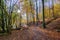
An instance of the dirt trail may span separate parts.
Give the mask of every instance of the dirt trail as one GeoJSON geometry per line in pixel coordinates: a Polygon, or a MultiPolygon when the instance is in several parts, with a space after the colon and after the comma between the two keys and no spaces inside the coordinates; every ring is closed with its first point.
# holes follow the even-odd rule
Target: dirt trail
{"type": "MultiPolygon", "coordinates": [[[[12,34],[8,36],[0,36],[0,40],[60,40],[60,38],[58,38],[50,36],[51,34],[50,32],[50,34],[46,32],[49,32],[44,29],[42,29],[38,27],[29,27],[28,29],[20,30],[16,30],[12,31],[12,34]],[[45,30],[45,31],[44,32],[44,30],[45,30]]],[[[60,36],[60,33],[59,34],[60,36]]],[[[54,36],[54,35],[53,34],[53,36],[54,36]]],[[[56,35],[55,34],[55,36],[56,36],[56,35]]],[[[58,36],[58,35],[57,34],[57,36],[58,36]]]]}

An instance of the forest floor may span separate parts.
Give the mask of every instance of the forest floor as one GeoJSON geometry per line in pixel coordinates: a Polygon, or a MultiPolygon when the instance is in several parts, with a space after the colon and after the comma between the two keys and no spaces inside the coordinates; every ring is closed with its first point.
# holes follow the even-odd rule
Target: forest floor
{"type": "Polygon", "coordinates": [[[13,30],[11,34],[11,35],[4,36],[0,36],[0,40],[60,40],[60,32],[55,31],[55,29],[56,29],[60,28],[60,18],[57,19],[53,21],[47,25],[46,24],[47,28],[46,29],[39,27],[41,26],[34,27],[36,26],[30,26],[29,28],[22,30],[13,30]],[[52,30],[53,30],[53,31],[52,32],[52,30]]]}

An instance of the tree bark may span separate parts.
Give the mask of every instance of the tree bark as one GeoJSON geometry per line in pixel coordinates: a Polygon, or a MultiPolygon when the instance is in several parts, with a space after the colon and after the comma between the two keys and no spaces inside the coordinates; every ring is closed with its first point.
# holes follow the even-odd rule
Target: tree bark
{"type": "Polygon", "coordinates": [[[45,20],[44,9],[44,0],[42,0],[42,4],[43,12],[43,28],[46,28],[45,24],[45,20]]]}
{"type": "Polygon", "coordinates": [[[38,25],[39,18],[38,17],[38,7],[37,0],[35,0],[36,2],[36,22],[37,20],[36,25],[38,25]]]}

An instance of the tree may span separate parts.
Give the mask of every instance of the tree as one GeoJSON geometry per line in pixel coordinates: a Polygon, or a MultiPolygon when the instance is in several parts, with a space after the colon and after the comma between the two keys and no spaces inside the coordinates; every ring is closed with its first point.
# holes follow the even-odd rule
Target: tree
{"type": "MultiPolygon", "coordinates": [[[[34,21],[34,8],[33,8],[33,3],[32,3],[32,0],[24,0],[24,6],[23,6],[23,9],[26,12],[26,18],[27,18],[27,25],[29,21],[29,16],[31,16],[32,15],[33,21],[34,21]],[[29,14],[31,14],[29,15],[29,14]],[[27,7],[27,8],[26,7],[27,7]],[[33,11],[32,11],[33,10],[33,11]]],[[[31,17],[30,18],[31,18],[31,17]]]]}
{"type": "Polygon", "coordinates": [[[42,9],[43,13],[43,27],[46,28],[45,24],[45,20],[44,11],[44,0],[42,0],[42,5],[43,11],[42,9]]]}
{"type": "Polygon", "coordinates": [[[36,16],[37,26],[38,24],[39,19],[38,16],[38,7],[37,0],[35,0],[36,2],[36,16]]]}
{"type": "Polygon", "coordinates": [[[3,0],[0,1],[1,12],[2,14],[1,15],[2,21],[1,19],[2,23],[1,21],[2,25],[1,26],[3,30],[3,32],[5,32],[4,25],[4,15],[3,17],[4,13],[3,12],[4,4],[3,0]]]}
{"type": "Polygon", "coordinates": [[[53,17],[55,20],[54,11],[54,0],[52,0],[52,11],[53,17]]]}
{"type": "Polygon", "coordinates": [[[24,9],[26,13],[27,23],[28,25],[28,10],[29,12],[28,8],[28,4],[29,6],[28,0],[24,0],[24,4],[23,9],[24,9]],[[26,7],[27,7],[27,8],[26,9],[26,7]]]}
{"type": "Polygon", "coordinates": [[[1,26],[3,30],[4,33],[6,30],[5,28],[7,27],[7,21],[8,17],[7,19],[8,15],[8,14],[6,10],[6,5],[4,4],[4,0],[0,0],[0,12],[1,16],[0,14],[1,21],[0,19],[1,23],[1,26]]]}
{"type": "Polygon", "coordinates": [[[49,0],[48,5],[49,3],[49,18],[51,18],[50,15],[51,14],[50,11],[50,0],[49,0]]]}
{"type": "Polygon", "coordinates": [[[5,28],[7,28],[7,32],[10,33],[11,32],[12,22],[12,15],[14,7],[18,1],[16,1],[12,4],[11,5],[12,0],[5,0],[5,4],[7,8],[5,9],[9,10],[7,12],[8,17],[7,15],[6,23],[7,27],[5,28]],[[10,5],[7,5],[7,3],[8,1],[10,5]]]}
{"type": "Polygon", "coordinates": [[[29,0],[30,4],[30,10],[32,15],[33,21],[33,25],[35,22],[35,20],[34,13],[35,15],[34,11],[34,7],[32,2],[31,1],[33,0],[29,0]]]}

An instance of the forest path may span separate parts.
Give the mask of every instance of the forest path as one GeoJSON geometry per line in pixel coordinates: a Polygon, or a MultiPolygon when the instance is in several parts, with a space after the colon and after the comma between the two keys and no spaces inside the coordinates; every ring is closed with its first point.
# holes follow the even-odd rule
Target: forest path
{"type": "Polygon", "coordinates": [[[8,36],[0,36],[0,40],[60,40],[60,33],[56,32],[49,31],[45,29],[38,27],[34,27],[32,26],[27,29],[21,30],[16,30],[12,31],[12,34],[8,36]]]}

